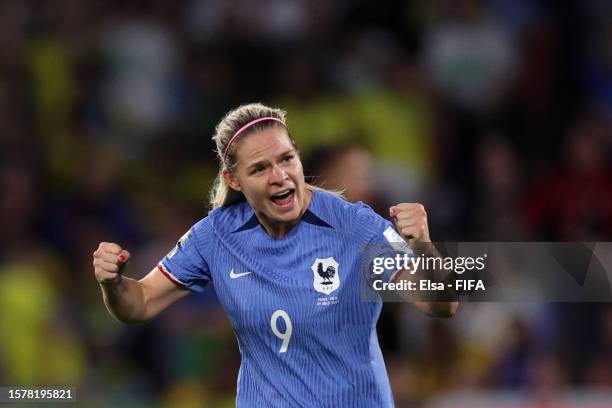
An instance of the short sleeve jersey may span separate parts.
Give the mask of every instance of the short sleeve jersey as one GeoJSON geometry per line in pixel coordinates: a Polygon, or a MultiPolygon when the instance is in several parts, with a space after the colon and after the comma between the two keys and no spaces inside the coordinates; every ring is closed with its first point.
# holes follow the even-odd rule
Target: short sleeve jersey
{"type": "MultiPolygon", "coordinates": [[[[297,225],[285,237],[278,239],[269,236],[259,223],[251,207],[246,202],[216,209],[193,226],[179,241],[174,249],[159,262],[159,269],[176,284],[200,292],[211,282],[235,332],[241,355],[236,402],[238,407],[282,406],[335,407],[388,407],[394,405],[385,366],[375,330],[382,304],[380,300],[363,301],[361,274],[364,248],[369,245],[388,243],[390,234],[397,236],[390,222],[384,219],[363,203],[352,204],[330,193],[314,191],[308,208],[297,225]]],[[[389,281],[392,271],[380,277],[389,281]]]]}

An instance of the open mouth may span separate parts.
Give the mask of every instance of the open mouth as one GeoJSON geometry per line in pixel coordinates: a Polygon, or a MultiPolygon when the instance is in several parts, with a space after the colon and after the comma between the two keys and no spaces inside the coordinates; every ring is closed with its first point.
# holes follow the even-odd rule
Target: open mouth
{"type": "Polygon", "coordinates": [[[293,202],[295,191],[294,189],[286,189],[272,196],[271,199],[275,204],[282,207],[286,207],[290,206],[293,202]]]}

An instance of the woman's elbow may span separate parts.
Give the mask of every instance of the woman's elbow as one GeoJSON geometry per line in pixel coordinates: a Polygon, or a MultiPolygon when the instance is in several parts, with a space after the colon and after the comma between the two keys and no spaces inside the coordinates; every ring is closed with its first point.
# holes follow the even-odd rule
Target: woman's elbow
{"type": "Polygon", "coordinates": [[[459,302],[455,301],[453,302],[431,302],[429,305],[429,311],[430,316],[434,317],[443,318],[451,318],[456,314],[458,307],[459,302]]]}
{"type": "Polygon", "coordinates": [[[457,313],[457,309],[459,306],[459,302],[454,301],[456,302],[439,302],[440,306],[440,309],[438,314],[437,317],[441,317],[448,318],[452,317],[457,313]]]}

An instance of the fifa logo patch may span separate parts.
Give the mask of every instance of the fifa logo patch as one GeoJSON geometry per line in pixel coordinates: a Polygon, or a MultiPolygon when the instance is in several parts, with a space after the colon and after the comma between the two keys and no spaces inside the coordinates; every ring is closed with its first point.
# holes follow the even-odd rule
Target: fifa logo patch
{"type": "Polygon", "coordinates": [[[311,267],[313,274],[313,285],[315,290],[328,295],[340,287],[339,265],[332,256],[324,259],[316,258],[311,267]]]}
{"type": "Polygon", "coordinates": [[[175,246],[170,252],[167,256],[170,259],[175,255],[178,249],[182,249],[190,235],[191,229],[190,229],[181,237],[175,246]]]}

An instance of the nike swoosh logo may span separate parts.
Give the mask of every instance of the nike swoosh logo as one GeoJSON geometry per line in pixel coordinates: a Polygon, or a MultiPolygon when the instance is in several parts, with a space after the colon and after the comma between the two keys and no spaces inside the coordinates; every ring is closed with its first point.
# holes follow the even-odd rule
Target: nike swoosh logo
{"type": "Polygon", "coordinates": [[[239,278],[246,275],[250,274],[253,272],[249,272],[235,273],[233,268],[232,268],[229,275],[230,275],[230,278],[235,279],[239,278]]]}

